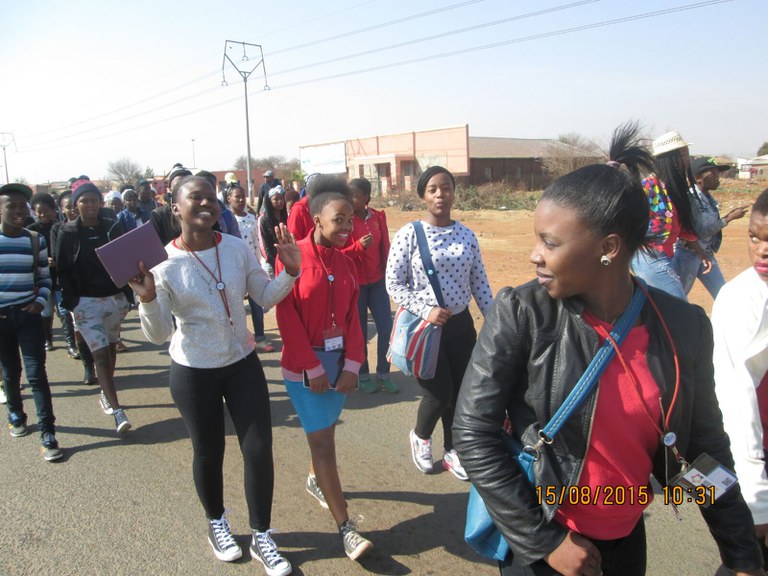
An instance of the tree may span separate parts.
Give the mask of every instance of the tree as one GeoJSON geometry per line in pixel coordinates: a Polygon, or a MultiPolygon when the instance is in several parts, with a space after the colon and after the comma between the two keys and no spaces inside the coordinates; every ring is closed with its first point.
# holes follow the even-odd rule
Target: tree
{"type": "Polygon", "coordinates": [[[151,180],[154,178],[154,169],[149,166],[145,168],[143,176],[144,179],[151,180]]]}
{"type": "Polygon", "coordinates": [[[123,158],[108,164],[108,174],[111,180],[114,180],[118,182],[120,186],[127,184],[135,184],[138,180],[142,179],[142,172],[138,164],[126,157],[123,158]]]}
{"type": "MultiPolygon", "coordinates": [[[[251,170],[255,175],[260,171],[272,170],[278,172],[283,176],[287,176],[292,174],[300,169],[300,164],[297,158],[287,160],[285,156],[279,155],[275,155],[261,158],[251,158],[251,170]]],[[[242,155],[235,160],[234,169],[239,170],[245,170],[247,166],[246,156],[242,155]]]]}
{"type": "Polygon", "coordinates": [[[543,163],[550,175],[555,179],[584,166],[594,163],[605,154],[597,143],[575,133],[568,133],[559,136],[546,147],[546,154],[543,159],[543,163]]]}
{"type": "Polygon", "coordinates": [[[768,155],[768,140],[761,145],[757,152],[757,156],[759,156],[768,155]]]}

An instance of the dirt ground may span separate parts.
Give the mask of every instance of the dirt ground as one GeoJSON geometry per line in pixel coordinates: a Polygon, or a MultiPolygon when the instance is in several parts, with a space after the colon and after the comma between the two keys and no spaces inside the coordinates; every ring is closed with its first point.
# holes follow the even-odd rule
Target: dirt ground
{"type": "MultiPolygon", "coordinates": [[[[497,210],[465,211],[454,210],[453,217],[470,228],[478,237],[491,286],[494,293],[504,286],[522,284],[534,277],[534,268],[529,259],[529,254],[534,242],[533,227],[533,213],[529,211],[501,211],[497,210]]],[[[724,229],[724,240],[717,259],[725,278],[729,280],[749,266],[747,251],[748,216],[733,222],[724,229]]],[[[720,211],[723,216],[735,207],[753,203],[763,187],[753,184],[749,186],[741,183],[724,192],[714,194],[720,205],[720,211]]],[[[405,224],[423,215],[423,211],[403,212],[391,207],[386,209],[388,225],[392,234],[405,224]]],[[[700,282],[696,282],[689,296],[691,302],[700,305],[709,313],[714,302],[700,282]]],[[[479,310],[473,306],[475,319],[480,320],[479,310]]]]}

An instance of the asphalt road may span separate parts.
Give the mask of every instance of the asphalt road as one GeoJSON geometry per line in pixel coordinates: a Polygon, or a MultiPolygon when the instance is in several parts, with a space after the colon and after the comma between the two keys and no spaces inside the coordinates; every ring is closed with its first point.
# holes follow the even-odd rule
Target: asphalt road
{"type": "MultiPolygon", "coordinates": [[[[166,349],[148,344],[140,331],[136,312],[131,312],[122,333],[130,351],[119,355],[116,378],[119,394],[134,428],[122,439],[114,430],[113,420],[98,409],[98,387],[82,385],[82,364],[68,359],[60,341],[47,360],[60,442],[66,453],[63,461],[46,464],[40,454],[36,425],[27,437],[15,439],[6,432],[0,433],[0,470],[2,535],[0,539],[0,575],[151,575],[264,574],[261,565],[247,557],[229,565],[216,560],[206,540],[206,521],[191,480],[191,443],[167,388],[169,359],[166,349]]],[[[407,441],[419,397],[417,384],[398,373],[394,377],[403,390],[397,395],[355,393],[349,399],[336,433],[340,473],[352,517],[361,516],[360,529],[377,547],[359,563],[346,559],[330,513],[320,508],[304,490],[309,454],[304,435],[282,386],[279,371],[279,353],[261,355],[271,391],[276,479],[272,524],[280,531],[275,538],[298,575],[383,575],[498,574],[494,566],[476,556],[462,541],[468,485],[445,473],[423,476],[412,463],[407,441]]],[[[713,575],[719,564],[716,548],[694,505],[683,506],[681,521],[657,498],[647,511],[649,576],[713,575]]],[[[233,530],[244,548],[248,545],[247,513],[242,490],[242,464],[233,427],[228,425],[225,465],[225,500],[233,530]]],[[[34,424],[34,406],[27,386],[24,392],[25,408],[34,424]]],[[[268,339],[277,340],[273,313],[267,315],[268,339]]],[[[439,426],[434,445],[440,446],[439,426]]]]}

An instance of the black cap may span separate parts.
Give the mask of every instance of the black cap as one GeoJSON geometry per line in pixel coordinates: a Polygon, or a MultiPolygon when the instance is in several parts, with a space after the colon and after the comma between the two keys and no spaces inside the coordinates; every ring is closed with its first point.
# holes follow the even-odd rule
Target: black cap
{"type": "Polygon", "coordinates": [[[706,170],[715,169],[721,172],[729,170],[731,166],[727,164],[719,164],[715,158],[702,157],[695,159],[691,162],[691,170],[694,176],[698,176],[706,170]]]}
{"type": "Polygon", "coordinates": [[[0,196],[13,194],[14,193],[20,193],[24,195],[28,202],[31,198],[33,193],[30,187],[21,183],[9,183],[0,187],[0,196]]]}

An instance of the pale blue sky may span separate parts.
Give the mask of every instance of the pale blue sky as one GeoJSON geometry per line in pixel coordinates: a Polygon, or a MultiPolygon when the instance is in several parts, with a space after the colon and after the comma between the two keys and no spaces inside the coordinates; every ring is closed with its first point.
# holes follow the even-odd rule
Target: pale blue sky
{"type": "Polygon", "coordinates": [[[10,180],[22,177],[33,183],[58,180],[85,173],[95,179],[106,175],[108,162],[126,156],[163,174],[177,161],[191,166],[193,137],[197,168],[228,169],[245,150],[243,83],[228,63],[225,70],[228,87],[221,87],[221,63],[225,38],[263,44],[270,91],[265,93],[260,69],[249,81],[252,155],[298,156],[298,145],[469,123],[471,136],[543,138],[573,131],[604,142],[618,123],[638,118],[653,136],[674,128],[693,144],[692,153],[752,156],[768,135],[768,75],[764,64],[768,3],[764,0],[735,0],[675,13],[525,41],[518,40],[675,7],[708,3],[691,0],[527,0],[372,0],[187,2],[86,0],[55,1],[5,0],[0,7],[3,32],[0,36],[0,132],[13,132],[17,143],[7,148],[10,180]],[[399,63],[500,43],[495,47],[394,66],[399,63]],[[451,32],[506,19],[513,20],[462,33],[451,32]],[[441,35],[445,36],[386,50],[380,48],[441,35]],[[516,16],[560,7],[564,9],[514,20],[516,16]],[[420,18],[412,17],[430,10],[436,13],[420,18]]]}

